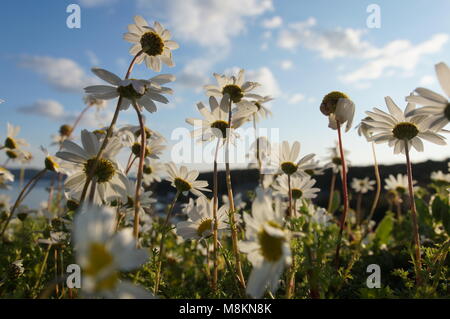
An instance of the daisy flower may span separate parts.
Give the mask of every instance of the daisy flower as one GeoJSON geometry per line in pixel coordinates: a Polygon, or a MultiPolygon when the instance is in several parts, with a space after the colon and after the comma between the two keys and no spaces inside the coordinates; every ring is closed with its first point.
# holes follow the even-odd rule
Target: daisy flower
{"type": "Polygon", "coordinates": [[[161,182],[161,174],[165,173],[165,165],[151,158],[146,158],[144,163],[143,174],[143,182],[148,185],[149,185],[156,181],[157,182],[161,182]]]}
{"type": "Polygon", "coordinates": [[[14,161],[18,161],[24,164],[25,164],[30,161],[33,157],[31,153],[22,149],[18,148],[14,149],[9,149],[7,148],[5,152],[7,157],[12,160],[14,161]]]}
{"type": "Polygon", "coordinates": [[[377,182],[371,180],[370,181],[368,177],[363,178],[365,179],[361,179],[353,178],[351,185],[352,188],[358,193],[364,194],[370,191],[374,190],[374,189],[373,185],[377,182]]]}
{"type": "Polygon", "coordinates": [[[62,172],[59,159],[55,158],[55,157],[50,155],[45,147],[41,146],[41,149],[44,154],[45,157],[44,162],[45,168],[50,171],[52,171],[58,173],[62,172]]]}
{"type": "MultiPolygon", "coordinates": [[[[199,138],[199,141],[209,141],[218,138],[225,139],[230,128],[229,121],[229,106],[230,108],[229,96],[225,94],[219,104],[215,97],[211,96],[209,100],[210,111],[202,102],[197,103],[197,108],[204,119],[189,118],[185,119],[187,123],[196,127],[200,126],[200,128],[196,128],[190,134],[195,138],[199,138]]],[[[230,127],[235,129],[244,123],[240,120],[233,119],[230,127]]]]}
{"type": "Polygon", "coordinates": [[[450,68],[444,63],[442,62],[435,65],[436,74],[440,85],[447,97],[445,97],[428,89],[420,87],[415,89],[416,95],[411,95],[405,98],[409,102],[425,106],[418,109],[412,110],[410,114],[406,115],[426,115],[430,124],[430,128],[437,131],[441,130],[444,127],[450,122],[450,101],[446,98],[450,96],[450,68]]]}
{"type": "MultiPolygon", "coordinates": [[[[310,176],[300,177],[295,176],[291,178],[291,189],[293,201],[294,200],[306,199],[304,200],[312,199],[317,197],[317,193],[321,189],[313,187],[317,180],[311,178],[310,176]]],[[[282,175],[277,178],[276,182],[273,186],[275,193],[280,195],[283,197],[289,197],[289,184],[287,175],[282,175]]]]}
{"type": "Polygon", "coordinates": [[[346,94],[337,91],[333,91],[328,94],[324,97],[320,106],[321,112],[329,118],[329,127],[335,130],[337,129],[337,124],[342,124],[346,123],[346,133],[350,130],[353,120],[355,111],[355,105],[349,98],[346,94]]]}
{"type": "Polygon", "coordinates": [[[88,106],[90,107],[94,107],[98,110],[97,111],[101,110],[105,108],[107,104],[107,101],[102,99],[95,98],[94,96],[88,94],[83,97],[83,99],[84,103],[88,106]]]}
{"type": "Polygon", "coordinates": [[[172,58],[172,50],[178,49],[179,47],[178,43],[172,40],[170,31],[164,28],[160,23],[155,21],[153,27],[150,27],[145,19],[140,16],[135,16],[134,19],[135,23],[128,26],[128,32],[124,34],[124,40],[125,40],[134,44],[130,49],[130,54],[135,55],[142,51],[143,53],[137,59],[136,63],[141,63],[145,60],[146,66],[156,72],[161,72],[161,62],[170,67],[175,65],[172,58]]]}
{"type": "MultiPolygon", "coordinates": [[[[338,143],[336,141],[336,145],[337,146],[328,148],[329,154],[328,161],[325,166],[328,168],[328,167],[332,168],[334,174],[338,174],[338,173],[342,172],[342,161],[340,156],[340,152],[338,143]]],[[[344,149],[344,153],[346,165],[347,169],[349,167],[351,163],[347,158],[350,153],[348,150],[344,149]]]]}
{"type": "Polygon", "coordinates": [[[7,185],[8,182],[13,182],[14,180],[14,176],[10,171],[5,168],[0,166],[0,189],[6,189],[10,186],[7,185]]]}
{"type": "Polygon", "coordinates": [[[234,115],[233,116],[238,119],[243,119],[246,121],[250,121],[254,118],[257,123],[261,118],[266,118],[272,115],[272,113],[264,104],[274,99],[269,96],[265,96],[260,98],[253,101],[242,101],[246,103],[240,103],[234,115]]]}
{"type": "Polygon", "coordinates": [[[133,285],[131,282],[120,280],[120,271],[130,271],[136,269],[147,261],[148,256],[146,251],[142,249],[136,249],[136,243],[132,233],[132,229],[128,228],[115,232],[116,220],[116,213],[111,209],[106,207],[92,206],[84,206],[80,212],[75,216],[73,234],[76,257],[77,264],[82,268],[83,278],[82,290],[88,296],[97,296],[109,298],[151,298],[154,296],[143,289],[133,285]]]}
{"type": "MultiPolygon", "coordinates": [[[[238,193],[234,195],[234,205],[236,210],[241,210],[245,208],[246,206],[246,204],[242,197],[242,193],[238,193]]],[[[222,202],[225,203],[223,204],[228,206],[230,205],[228,195],[222,195],[222,202]]]]}
{"type": "Polygon", "coordinates": [[[399,108],[389,96],[385,98],[389,113],[387,113],[376,108],[365,113],[373,120],[363,122],[372,127],[373,134],[369,140],[378,143],[387,142],[389,146],[394,147],[394,154],[405,153],[405,142],[410,150],[412,145],[419,152],[423,152],[423,144],[422,139],[426,140],[439,145],[446,145],[445,138],[431,130],[424,116],[418,115],[409,115],[415,108],[415,104],[409,102],[404,112],[399,108]]]}
{"type": "Polygon", "coordinates": [[[120,110],[127,110],[131,104],[135,101],[139,106],[144,108],[151,113],[156,112],[157,108],[154,102],[155,101],[166,104],[169,103],[168,99],[162,94],[171,94],[172,90],[168,88],[163,88],[157,83],[163,79],[168,80],[173,78],[173,76],[165,75],[160,75],[149,80],[125,79],[123,80],[116,75],[106,70],[98,68],[92,68],[92,72],[101,79],[113,85],[99,85],[89,86],[84,89],[86,93],[91,95],[92,97],[105,100],[114,99],[120,96],[122,98],[120,106],[120,110]]]}
{"type": "Polygon", "coordinates": [[[283,227],[283,215],[279,209],[272,209],[272,201],[266,192],[262,192],[259,188],[257,196],[252,206],[252,214],[244,213],[244,220],[246,225],[245,240],[238,243],[240,251],[247,254],[248,260],[252,263],[253,267],[247,286],[247,293],[254,298],[259,298],[263,296],[264,292],[268,289],[273,293],[277,290],[280,278],[285,266],[291,264],[292,258],[289,243],[289,231],[283,227]]]}
{"type": "MultiPolygon", "coordinates": [[[[84,129],[81,134],[82,147],[71,141],[67,140],[63,142],[61,151],[56,154],[56,156],[73,164],[73,169],[70,173],[64,184],[65,188],[71,191],[73,197],[79,197],[75,194],[81,193],[88,175],[95,163],[101,144],[96,135],[84,129]]],[[[100,202],[115,195],[121,197],[125,189],[125,185],[127,178],[122,172],[114,158],[120,150],[121,146],[118,142],[117,138],[112,138],[104,150],[103,155],[97,163],[93,178],[95,180],[96,190],[95,196],[96,202],[100,202]]]]}
{"type": "Polygon", "coordinates": [[[169,162],[171,163],[166,164],[167,171],[169,175],[167,180],[171,182],[171,185],[177,189],[177,191],[181,193],[186,196],[190,192],[197,196],[204,196],[202,192],[209,192],[211,191],[205,187],[209,186],[207,181],[197,180],[200,173],[196,170],[189,171],[186,166],[182,166],[181,165],[179,169],[173,162],[169,162]]]}
{"type": "Polygon", "coordinates": [[[432,181],[439,183],[450,184],[450,174],[446,174],[441,171],[436,171],[438,172],[432,172],[430,177],[432,181]]]}
{"type": "MultiPolygon", "coordinates": [[[[124,126],[118,130],[117,134],[125,140],[132,144],[139,136],[140,138],[141,130],[139,125],[136,126],[132,125],[131,125],[126,125],[124,126]]],[[[164,136],[160,133],[145,126],[144,130],[146,134],[146,138],[147,140],[154,139],[160,139],[165,140],[164,136]]]]}
{"type": "Polygon", "coordinates": [[[331,224],[332,224],[333,217],[329,214],[325,208],[317,207],[316,207],[312,204],[308,204],[307,209],[308,213],[310,217],[310,222],[314,223],[321,226],[325,227],[331,224]]]}
{"type": "Polygon", "coordinates": [[[300,143],[297,141],[294,142],[291,147],[287,141],[283,141],[278,151],[278,160],[279,170],[278,168],[279,173],[284,173],[288,175],[308,176],[305,171],[312,168],[310,161],[316,154],[309,154],[300,159],[299,160],[300,148],[300,143]]]}
{"type": "MultiPolygon", "coordinates": [[[[214,221],[213,208],[214,202],[201,195],[195,202],[195,206],[191,206],[187,211],[188,220],[177,223],[176,228],[176,233],[184,239],[184,240],[193,239],[197,240],[210,237],[213,233],[214,227],[214,221]]],[[[219,233],[230,227],[227,223],[228,217],[227,211],[229,207],[223,204],[217,211],[217,219],[218,223],[217,226],[219,233]]]]}
{"type": "Polygon", "coordinates": [[[10,150],[14,150],[18,149],[23,146],[29,146],[29,144],[23,139],[16,138],[20,131],[20,127],[18,126],[14,126],[9,123],[7,123],[7,137],[4,142],[4,147],[10,150]]]}
{"type": "MultiPolygon", "coordinates": [[[[408,177],[407,175],[403,175],[399,173],[395,178],[395,176],[391,174],[388,178],[384,180],[386,184],[384,188],[389,191],[395,191],[401,193],[405,193],[408,188],[408,177]]],[[[417,183],[417,181],[413,181],[413,185],[417,183]]]]}
{"type": "Polygon", "coordinates": [[[226,94],[230,96],[232,102],[238,105],[241,101],[245,101],[247,98],[258,100],[263,98],[257,94],[249,93],[261,84],[254,82],[245,82],[245,70],[240,69],[237,76],[233,76],[229,77],[225,75],[220,75],[216,73],[213,74],[217,81],[219,85],[208,85],[204,86],[207,96],[214,96],[220,98],[226,94]]]}

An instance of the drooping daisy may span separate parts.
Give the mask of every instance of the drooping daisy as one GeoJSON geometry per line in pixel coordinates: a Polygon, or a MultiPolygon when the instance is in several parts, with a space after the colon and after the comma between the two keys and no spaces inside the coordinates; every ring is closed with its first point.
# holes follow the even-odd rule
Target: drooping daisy
{"type": "MultiPolygon", "coordinates": [[[[214,227],[213,202],[202,195],[195,201],[195,205],[190,207],[187,211],[188,220],[177,223],[176,228],[176,233],[180,236],[182,236],[184,240],[192,239],[199,240],[197,239],[207,238],[213,234],[214,227]]],[[[228,206],[224,205],[217,210],[217,222],[218,220],[217,228],[219,233],[230,227],[227,223],[228,219],[228,213],[227,215],[228,206]]]]}
{"type": "Polygon", "coordinates": [[[156,181],[156,182],[160,182],[161,180],[161,176],[165,171],[165,165],[151,158],[146,158],[144,163],[143,174],[143,182],[148,185],[149,185],[156,181]]]}
{"type": "Polygon", "coordinates": [[[369,179],[369,177],[364,177],[366,178],[362,179],[353,178],[351,185],[352,188],[358,193],[364,194],[370,191],[374,190],[374,188],[373,186],[376,182],[369,179]]]}
{"type": "Polygon", "coordinates": [[[252,214],[244,213],[244,219],[246,224],[245,241],[238,242],[240,251],[247,254],[248,260],[252,263],[253,267],[247,286],[247,293],[254,298],[259,298],[263,296],[264,292],[268,289],[272,292],[277,291],[279,280],[285,266],[290,264],[292,260],[289,242],[290,235],[288,230],[283,227],[283,215],[279,209],[272,209],[272,199],[259,189],[257,196],[252,206],[252,214]]]}
{"type": "MultiPolygon", "coordinates": [[[[187,118],[186,122],[194,126],[194,131],[190,134],[195,138],[199,138],[199,141],[209,141],[216,138],[224,139],[228,137],[230,131],[229,118],[229,108],[230,106],[229,97],[226,93],[219,104],[215,97],[211,96],[209,99],[210,111],[201,101],[197,105],[199,112],[203,115],[204,119],[187,118]]],[[[244,122],[232,118],[231,128],[235,129],[240,126],[244,122]]]]}
{"type": "Polygon", "coordinates": [[[420,115],[409,115],[415,108],[415,104],[409,102],[404,112],[398,107],[390,97],[385,98],[389,113],[387,113],[376,108],[365,113],[372,119],[370,121],[366,120],[365,123],[372,127],[373,134],[369,140],[379,143],[387,142],[389,146],[394,147],[394,154],[405,153],[405,142],[408,146],[408,150],[414,147],[418,152],[423,152],[423,144],[422,139],[426,140],[439,145],[446,145],[445,138],[431,130],[424,116],[420,115]]]}
{"type": "Polygon", "coordinates": [[[20,127],[18,126],[14,126],[9,123],[7,123],[7,137],[4,142],[4,147],[10,150],[15,150],[20,148],[21,147],[26,146],[30,146],[29,145],[24,139],[16,138],[20,131],[20,127]]]}
{"type": "MultiPolygon", "coordinates": [[[[61,151],[56,154],[57,157],[74,164],[72,172],[68,173],[69,175],[64,184],[65,188],[71,192],[72,196],[78,198],[77,194],[81,193],[89,173],[95,165],[97,155],[101,146],[100,142],[96,135],[84,129],[81,133],[82,148],[72,141],[67,140],[63,142],[61,151]]],[[[127,179],[116,162],[115,157],[120,150],[121,145],[116,138],[112,138],[106,147],[102,156],[97,163],[95,171],[93,173],[93,181],[95,181],[96,191],[95,196],[96,202],[101,202],[112,196],[116,195],[120,197],[124,192],[127,179]]]]}
{"type": "Polygon", "coordinates": [[[0,166],[0,189],[7,189],[9,186],[6,184],[14,181],[14,176],[10,171],[5,168],[0,166]]]}
{"type": "MultiPolygon", "coordinates": [[[[117,135],[122,137],[126,142],[130,143],[131,146],[135,141],[136,139],[140,137],[141,131],[141,129],[139,125],[125,125],[118,130],[117,135]]],[[[144,130],[146,134],[146,138],[147,140],[154,139],[160,139],[163,141],[165,140],[164,136],[160,133],[145,126],[144,130]]]]}
{"type": "Polygon", "coordinates": [[[14,161],[17,161],[22,163],[23,164],[27,164],[25,163],[30,162],[33,157],[31,153],[20,148],[11,149],[7,148],[6,149],[5,153],[8,158],[14,161]]]}
{"type": "MultiPolygon", "coordinates": [[[[395,191],[402,194],[406,192],[408,188],[408,177],[407,175],[403,175],[399,173],[396,177],[393,175],[389,175],[389,177],[388,178],[384,180],[386,184],[384,188],[389,191],[395,191]]],[[[417,181],[413,181],[413,185],[417,183],[417,181]]]]}
{"type": "Polygon", "coordinates": [[[350,130],[353,120],[355,111],[355,105],[349,98],[345,93],[334,91],[329,93],[324,97],[320,106],[321,112],[329,118],[329,127],[336,130],[338,122],[341,126],[346,122],[346,133],[350,130]]]}
{"type": "Polygon", "coordinates": [[[261,96],[250,92],[261,85],[256,82],[245,82],[245,70],[240,69],[237,76],[233,76],[229,77],[225,75],[220,75],[216,73],[213,74],[217,81],[219,85],[208,85],[204,86],[207,95],[216,97],[221,98],[226,94],[230,96],[232,103],[239,104],[242,100],[253,99],[258,100],[263,98],[261,96]]]}
{"type": "Polygon", "coordinates": [[[120,271],[130,271],[135,269],[145,263],[148,257],[147,252],[142,249],[136,249],[136,243],[132,233],[132,229],[128,228],[115,232],[116,223],[114,210],[106,207],[92,206],[84,206],[80,212],[75,216],[73,233],[77,264],[81,267],[83,276],[82,289],[87,296],[96,296],[110,298],[153,298],[152,294],[126,281],[121,281],[119,275],[120,271]]]}
{"type": "Polygon", "coordinates": [[[190,192],[197,196],[204,196],[203,192],[210,192],[211,190],[207,189],[208,181],[196,180],[200,173],[196,170],[189,171],[186,166],[182,166],[181,165],[179,169],[173,162],[169,162],[171,163],[166,164],[167,171],[169,175],[167,180],[170,181],[172,186],[176,188],[178,192],[183,193],[181,194],[186,195],[190,192]]]}
{"type": "MultiPolygon", "coordinates": [[[[420,87],[415,89],[416,95],[411,95],[406,97],[406,101],[425,106],[418,109],[412,110],[410,115],[427,115],[431,129],[438,131],[446,126],[450,121],[450,101],[445,97],[439,94],[425,88],[420,87]]],[[[445,94],[450,98],[450,68],[443,62],[442,62],[435,65],[436,74],[440,85],[445,94]]]]}
{"type": "Polygon", "coordinates": [[[128,26],[128,32],[123,35],[125,40],[134,44],[130,50],[130,54],[135,55],[142,51],[143,53],[137,59],[136,63],[141,63],[145,60],[146,66],[156,72],[161,72],[161,62],[170,67],[175,65],[172,58],[172,50],[179,49],[179,44],[172,40],[170,31],[166,29],[158,22],[154,21],[154,27],[150,27],[144,18],[140,16],[135,16],[134,19],[135,23],[128,26]]]}
{"type": "MultiPolygon", "coordinates": [[[[114,99],[120,96],[122,97],[120,108],[122,110],[126,110],[135,100],[139,107],[144,108],[151,113],[156,112],[157,108],[154,102],[155,101],[166,104],[169,103],[168,99],[162,94],[169,94],[173,92],[168,88],[162,88],[154,78],[149,80],[125,79],[123,80],[116,75],[106,70],[98,68],[93,68],[92,72],[103,80],[113,85],[114,86],[104,85],[99,85],[89,86],[84,89],[86,93],[91,95],[96,98],[105,100],[114,99]]],[[[167,75],[161,75],[157,77],[167,77],[167,75]]]]}
{"type": "MultiPolygon", "coordinates": [[[[295,176],[291,178],[291,189],[293,201],[294,200],[306,199],[304,200],[312,199],[317,197],[317,193],[321,189],[313,187],[317,180],[311,178],[310,176],[300,177],[295,176]]],[[[276,182],[273,186],[275,193],[280,195],[283,197],[289,197],[289,192],[288,175],[282,175],[277,178],[276,182]]]]}

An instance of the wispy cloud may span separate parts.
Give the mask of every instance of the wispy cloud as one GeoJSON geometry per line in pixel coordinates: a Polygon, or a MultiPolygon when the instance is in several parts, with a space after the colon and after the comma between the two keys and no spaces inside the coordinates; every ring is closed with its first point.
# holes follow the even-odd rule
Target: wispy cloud
{"type": "Polygon", "coordinates": [[[405,74],[412,74],[423,56],[438,52],[442,49],[444,45],[448,40],[448,35],[444,34],[436,34],[428,40],[416,45],[412,44],[409,40],[398,40],[388,43],[379,53],[376,58],[372,59],[357,69],[339,78],[345,83],[353,83],[377,79],[385,75],[391,76],[401,72],[405,74]]]}
{"type": "MultiPolygon", "coordinates": [[[[73,123],[79,114],[79,112],[67,111],[61,103],[55,100],[49,99],[38,99],[34,103],[17,108],[17,111],[21,113],[30,114],[46,118],[57,122],[69,124],[73,123]]],[[[100,115],[93,110],[85,113],[82,119],[81,124],[88,127],[98,127],[107,123],[112,116],[112,112],[108,110],[102,111],[100,115]]]]}
{"type": "Polygon", "coordinates": [[[162,12],[161,18],[165,20],[174,33],[180,39],[198,44],[204,47],[225,47],[230,45],[231,38],[241,34],[246,31],[246,25],[250,18],[258,16],[268,11],[273,9],[272,0],[211,0],[207,1],[199,0],[175,0],[171,1],[161,0],[150,1],[146,0],[138,0],[138,8],[146,11],[153,16],[155,12],[162,12]]]}
{"type": "Polygon", "coordinates": [[[275,16],[269,19],[266,19],[262,21],[262,26],[265,28],[270,29],[274,29],[280,27],[283,23],[283,21],[281,17],[279,16],[275,16]]]}
{"type": "Polygon", "coordinates": [[[83,68],[73,60],[66,58],[57,58],[46,56],[25,56],[21,58],[19,65],[22,67],[29,69],[37,73],[43,77],[47,83],[57,90],[67,92],[72,92],[81,93],[85,87],[99,82],[96,78],[87,75],[83,68]]]}

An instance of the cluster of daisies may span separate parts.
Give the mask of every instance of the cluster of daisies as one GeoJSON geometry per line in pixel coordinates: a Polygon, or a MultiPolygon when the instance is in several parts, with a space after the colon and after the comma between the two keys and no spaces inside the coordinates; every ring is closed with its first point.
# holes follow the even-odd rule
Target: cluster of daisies
{"type": "MultiPolygon", "coordinates": [[[[43,203],[41,211],[50,221],[57,219],[69,224],[74,211],[72,232],[55,231],[40,242],[51,246],[68,239],[73,245],[77,261],[83,272],[82,292],[85,297],[95,296],[125,298],[152,298],[158,295],[160,280],[164,275],[165,239],[168,232],[181,241],[197,241],[206,250],[213,250],[213,269],[212,290],[217,289],[217,270],[218,250],[231,240],[233,256],[232,260],[240,287],[250,296],[256,298],[275,293],[280,285],[282,274],[287,270],[295,275],[295,252],[292,239],[304,236],[295,226],[297,218],[303,218],[317,229],[340,225],[343,233],[347,213],[357,212],[360,227],[369,227],[362,223],[360,208],[362,195],[375,190],[376,181],[368,179],[353,179],[351,186],[360,199],[355,210],[350,208],[346,177],[350,165],[349,152],[343,148],[342,127],[348,132],[352,127],[356,106],[347,95],[337,91],[326,94],[319,109],[328,118],[329,127],[338,132],[338,143],[330,149],[326,164],[321,164],[314,154],[301,154],[301,145],[298,141],[275,144],[258,134],[257,124],[271,114],[268,104],[273,98],[255,93],[258,83],[245,80],[245,70],[240,70],[235,74],[214,74],[217,83],[203,87],[209,103],[198,102],[197,108],[202,118],[190,117],[185,121],[193,127],[192,138],[203,143],[217,142],[213,185],[199,178],[199,172],[171,162],[165,164],[159,159],[166,147],[166,140],[162,135],[146,126],[146,115],[157,112],[157,103],[169,103],[168,96],[174,92],[166,85],[176,80],[172,74],[158,74],[150,78],[136,79],[131,77],[134,66],[143,62],[151,70],[159,73],[164,65],[174,67],[172,51],[178,48],[169,31],[156,21],[151,27],[144,18],[137,16],[124,35],[125,40],[132,43],[130,66],[123,78],[101,68],[95,68],[91,71],[107,84],[86,87],[85,108],[104,109],[107,100],[115,100],[116,108],[111,124],[93,131],[81,130],[79,143],[72,134],[81,118],[72,125],[62,125],[53,142],[59,149],[53,157],[44,149],[45,157],[44,170],[32,179],[34,183],[48,170],[66,178],[54,197],[43,203]],[[260,171],[260,179],[252,197],[243,199],[242,194],[233,195],[233,188],[228,161],[225,157],[227,194],[219,199],[217,188],[217,156],[219,148],[230,149],[239,135],[236,130],[245,125],[254,125],[255,139],[250,152],[251,165],[260,171]],[[120,272],[138,269],[149,260],[149,252],[156,249],[142,239],[155,229],[155,222],[159,227],[155,286],[153,292],[121,279],[120,272]],[[160,203],[150,189],[164,179],[169,181],[176,194],[160,219],[156,207],[160,203]],[[331,170],[333,177],[328,208],[317,207],[313,202],[321,191],[316,185],[315,176],[324,174],[325,170],[331,170]],[[343,210],[339,222],[333,215],[334,190],[337,177],[342,179],[343,210]],[[117,117],[130,107],[135,110],[140,124],[116,127],[117,117]],[[172,218],[182,195],[191,197],[182,208],[182,220],[172,218]],[[246,260],[253,266],[248,278],[243,277],[241,264],[246,260]],[[124,152],[129,160],[123,165],[119,159],[124,152]]],[[[450,121],[450,103],[447,98],[424,88],[418,88],[407,98],[408,104],[402,111],[391,98],[386,97],[387,112],[377,108],[369,111],[358,127],[358,133],[372,143],[388,143],[396,153],[406,154],[408,163],[410,150],[424,151],[423,140],[441,145],[445,145],[444,128],[450,121]],[[416,109],[416,103],[425,106],[416,109]]],[[[2,148],[10,160],[28,161],[32,156],[23,149],[27,142],[18,138],[19,128],[8,125],[7,137],[2,148]]],[[[398,204],[414,182],[409,171],[407,175],[390,176],[385,181],[385,189],[394,195],[392,203],[398,204]]],[[[8,235],[8,224],[24,213],[20,204],[35,184],[30,183],[17,199],[5,221],[0,224],[1,235],[8,235]]],[[[443,91],[450,97],[450,69],[442,62],[435,67],[443,91]]],[[[0,189],[15,179],[6,168],[0,167],[0,189]]],[[[450,174],[439,171],[430,175],[433,181],[450,185],[450,174]]],[[[287,291],[296,285],[285,283],[287,291]]],[[[335,253],[339,259],[340,242],[335,253]]]]}

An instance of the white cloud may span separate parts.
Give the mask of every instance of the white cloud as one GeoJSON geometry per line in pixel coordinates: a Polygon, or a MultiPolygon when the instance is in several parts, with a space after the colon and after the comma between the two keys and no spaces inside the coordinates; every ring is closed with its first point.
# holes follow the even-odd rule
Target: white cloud
{"type": "Polygon", "coordinates": [[[58,102],[54,100],[47,100],[41,99],[36,101],[31,105],[19,107],[18,110],[23,113],[39,115],[49,118],[54,119],[58,119],[65,115],[64,107],[58,102]]]}
{"type": "Polygon", "coordinates": [[[288,98],[288,104],[297,104],[302,101],[305,100],[305,96],[304,95],[300,93],[295,93],[297,94],[294,94],[288,98]]]}
{"type": "Polygon", "coordinates": [[[101,6],[110,5],[114,4],[117,0],[79,0],[80,5],[86,7],[96,7],[101,6]]]}
{"type": "Polygon", "coordinates": [[[275,77],[271,71],[268,67],[262,67],[256,70],[250,70],[246,72],[246,80],[251,81],[257,82],[262,85],[253,91],[264,96],[267,95],[274,97],[280,96],[281,92],[279,85],[275,77]]]}
{"type": "Polygon", "coordinates": [[[403,39],[391,41],[382,47],[376,46],[364,39],[367,30],[344,28],[339,27],[331,30],[324,30],[317,27],[317,22],[315,18],[310,18],[304,21],[293,23],[279,32],[277,45],[282,48],[293,50],[300,46],[318,53],[323,59],[350,58],[366,61],[363,65],[339,77],[344,83],[358,84],[358,88],[366,88],[370,86],[370,80],[397,75],[405,77],[412,76],[416,67],[423,56],[438,52],[448,40],[448,34],[436,34],[428,40],[414,45],[408,40],[403,39]]]}
{"type": "MultiPolygon", "coordinates": [[[[17,110],[22,113],[40,116],[57,122],[69,124],[73,123],[78,116],[81,110],[76,112],[72,111],[67,111],[61,103],[55,100],[49,99],[40,99],[31,104],[17,108],[17,110]]],[[[84,114],[80,122],[80,126],[93,127],[99,127],[108,124],[113,114],[110,110],[106,110],[99,112],[92,110],[85,113],[84,114]]]]}
{"type": "Polygon", "coordinates": [[[84,87],[99,82],[96,78],[87,75],[83,69],[73,60],[65,58],[56,58],[45,56],[26,56],[21,59],[19,66],[30,69],[39,74],[53,87],[58,90],[66,92],[82,92],[84,87]]]}
{"type": "Polygon", "coordinates": [[[369,57],[373,56],[377,53],[377,49],[368,42],[361,39],[366,31],[349,28],[337,28],[333,30],[321,30],[317,28],[317,20],[312,17],[307,20],[290,24],[288,27],[280,31],[277,44],[282,48],[292,50],[300,46],[314,51],[318,51],[321,57],[327,59],[332,59],[338,57],[369,57]]]}
{"type": "Polygon", "coordinates": [[[290,60],[284,60],[280,62],[280,67],[284,70],[288,70],[292,68],[293,66],[293,62],[290,60]]]}
{"type": "Polygon", "coordinates": [[[160,0],[154,1],[142,0],[138,0],[138,7],[141,11],[144,10],[150,15],[154,16],[156,12],[162,12],[161,17],[166,20],[169,28],[176,34],[176,38],[193,42],[205,47],[213,47],[217,46],[222,47],[229,46],[231,38],[241,34],[246,31],[246,23],[253,17],[259,16],[265,12],[273,9],[272,0],[211,0],[207,1],[201,0],[176,0],[170,1],[160,0]]]}
{"type": "Polygon", "coordinates": [[[98,66],[100,63],[100,61],[98,57],[94,52],[90,50],[86,50],[85,52],[88,58],[90,63],[94,66],[98,66]]]}
{"type": "Polygon", "coordinates": [[[361,81],[373,80],[385,76],[391,76],[396,74],[401,70],[404,75],[408,76],[412,75],[421,58],[425,55],[435,53],[441,50],[444,45],[448,40],[448,35],[444,34],[436,34],[430,39],[414,46],[409,40],[400,40],[392,41],[382,48],[376,58],[370,60],[359,68],[339,78],[346,83],[355,83],[361,81]]]}
{"type": "Polygon", "coordinates": [[[435,77],[431,75],[426,75],[422,77],[419,82],[419,85],[423,86],[427,86],[431,85],[435,83],[435,77]]]}
{"type": "Polygon", "coordinates": [[[263,20],[262,25],[264,28],[271,29],[277,28],[281,26],[283,22],[282,18],[279,16],[275,16],[272,18],[263,20]]]}

